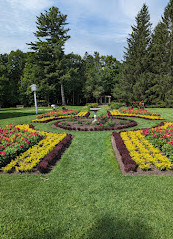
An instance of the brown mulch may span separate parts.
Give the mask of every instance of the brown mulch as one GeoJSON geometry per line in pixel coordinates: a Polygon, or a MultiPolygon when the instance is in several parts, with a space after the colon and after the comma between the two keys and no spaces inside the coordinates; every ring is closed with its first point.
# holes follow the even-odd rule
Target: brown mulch
{"type": "Polygon", "coordinates": [[[136,172],[132,171],[126,172],[124,169],[124,165],[121,159],[121,156],[118,150],[113,136],[111,136],[111,140],[113,149],[121,171],[123,175],[127,176],[130,175],[134,176],[139,175],[158,175],[173,176],[173,170],[161,171],[158,169],[153,165],[151,169],[152,170],[144,171],[142,170],[138,167],[136,172]]]}

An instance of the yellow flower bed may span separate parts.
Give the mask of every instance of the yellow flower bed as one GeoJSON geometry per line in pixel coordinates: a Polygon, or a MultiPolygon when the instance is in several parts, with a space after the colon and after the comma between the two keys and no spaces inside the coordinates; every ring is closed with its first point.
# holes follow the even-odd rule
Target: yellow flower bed
{"type": "MultiPolygon", "coordinates": [[[[2,171],[7,172],[11,170],[13,167],[17,171],[23,172],[24,171],[31,171],[50,151],[52,151],[55,146],[66,137],[66,134],[60,134],[47,132],[41,131],[37,131],[39,133],[45,136],[45,138],[41,140],[38,144],[33,146],[10,162],[7,166],[1,168],[2,171]]],[[[36,132],[36,131],[36,130],[29,128],[29,126],[27,125],[17,125],[16,127],[21,129],[22,130],[27,130],[30,132],[36,132]]]]}
{"type": "Polygon", "coordinates": [[[132,159],[138,164],[141,169],[146,170],[150,169],[152,164],[157,168],[161,170],[173,169],[173,165],[169,160],[159,149],[155,148],[154,147],[145,137],[146,136],[141,135],[141,130],[137,131],[131,131],[123,132],[120,134],[127,148],[132,159]]]}
{"type": "Polygon", "coordinates": [[[76,116],[75,114],[75,117],[81,117],[85,116],[88,112],[89,111],[83,111],[79,112],[76,116]]]}
{"type": "Polygon", "coordinates": [[[39,119],[32,120],[32,122],[36,122],[34,123],[38,122],[42,122],[53,119],[56,119],[54,120],[63,118],[78,117],[82,117],[86,115],[87,113],[87,111],[82,111],[84,112],[79,112],[78,114],[74,115],[69,115],[61,116],[55,117],[57,116],[47,117],[39,119]]]}
{"type": "Polygon", "coordinates": [[[44,118],[32,120],[32,122],[40,122],[52,119],[57,118],[59,117],[46,117],[44,118]]]}
{"type": "Polygon", "coordinates": [[[128,116],[137,117],[141,117],[151,119],[159,120],[164,119],[159,116],[153,116],[147,115],[133,114],[126,114],[119,112],[121,111],[116,110],[113,110],[109,112],[114,116],[128,116]]]}

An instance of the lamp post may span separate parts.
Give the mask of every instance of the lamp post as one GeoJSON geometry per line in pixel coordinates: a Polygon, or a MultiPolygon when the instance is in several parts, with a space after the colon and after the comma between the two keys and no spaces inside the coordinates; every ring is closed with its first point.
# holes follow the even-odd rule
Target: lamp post
{"type": "Polygon", "coordinates": [[[31,91],[35,92],[34,93],[34,99],[35,105],[36,115],[37,113],[37,105],[36,92],[38,89],[37,85],[35,84],[33,84],[29,87],[31,87],[31,91]]]}

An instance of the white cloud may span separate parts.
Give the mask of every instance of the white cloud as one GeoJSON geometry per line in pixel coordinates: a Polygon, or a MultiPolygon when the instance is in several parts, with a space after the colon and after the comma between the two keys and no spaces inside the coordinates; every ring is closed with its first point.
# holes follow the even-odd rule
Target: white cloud
{"type": "Polygon", "coordinates": [[[29,10],[37,10],[37,11],[48,7],[53,5],[54,1],[55,0],[5,0],[14,7],[22,7],[29,10]]]}
{"type": "Polygon", "coordinates": [[[0,26],[1,30],[0,41],[0,45],[1,53],[16,49],[27,50],[26,42],[34,41],[34,36],[33,34],[36,30],[36,16],[39,16],[41,11],[42,12],[53,5],[57,6],[63,14],[67,14],[67,20],[69,23],[71,39],[66,44],[66,52],[73,52],[82,55],[87,51],[90,52],[98,51],[102,54],[109,54],[114,51],[115,58],[117,53],[121,58],[120,49],[123,53],[123,45],[125,45],[126,39],[131,31],[131,25],[135,24],[135,17],[140,10],[144,2],[149,6],[149,11],[151,14],[151,21],[155,26],[163,12],[163,5],[166,6],[169,0],[93,0],[4,0],[0,0],[0,7],[1,11],[0,18],[0,26]]]}

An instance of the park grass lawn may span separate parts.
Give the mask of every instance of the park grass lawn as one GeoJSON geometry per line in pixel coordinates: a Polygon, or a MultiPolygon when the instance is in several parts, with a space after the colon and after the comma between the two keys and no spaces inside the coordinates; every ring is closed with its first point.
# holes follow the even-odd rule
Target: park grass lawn
{"type": "MultiPolygon", "coordinates": [[[[51,126],[53,122],[45,124],[34,124],[37,129],[54,132],[66,132],[71,133],[74,137],[71,145],[56,166],[49,174],[43,175],[0,175],[0,238],[6,239],[46,239],[50,238],[55,239],[64,239],[68,238],[77,239],[107,239],[111,238],[122,239],[154,239],[158,238],[173,239],[173,177],[169,176],[122,176],[115,158],[111,144],[110,136],[113,131],[85,132],[79,132],[59,130],[51,126]]],[[[6,119],[1,116],[4,111],[0,111],[0,127],[4,126],[8,123],[28,123],[35,118],[34,112],[25,116],[15,117],[6,119]]],[[[150,109],[148,110],[159,113],[168,121],[173,121],[173,109],[150,109]]],[[[139,125],[133,128],[142,128],[154,126],[162,121],[150,121],[142,119],[129,118],[136,120],[139,125]]],[[[8,113],[14,113],[9,108],[8,113]]],[[[103,114],[106,110],[102,108],[103,114]]]]}

